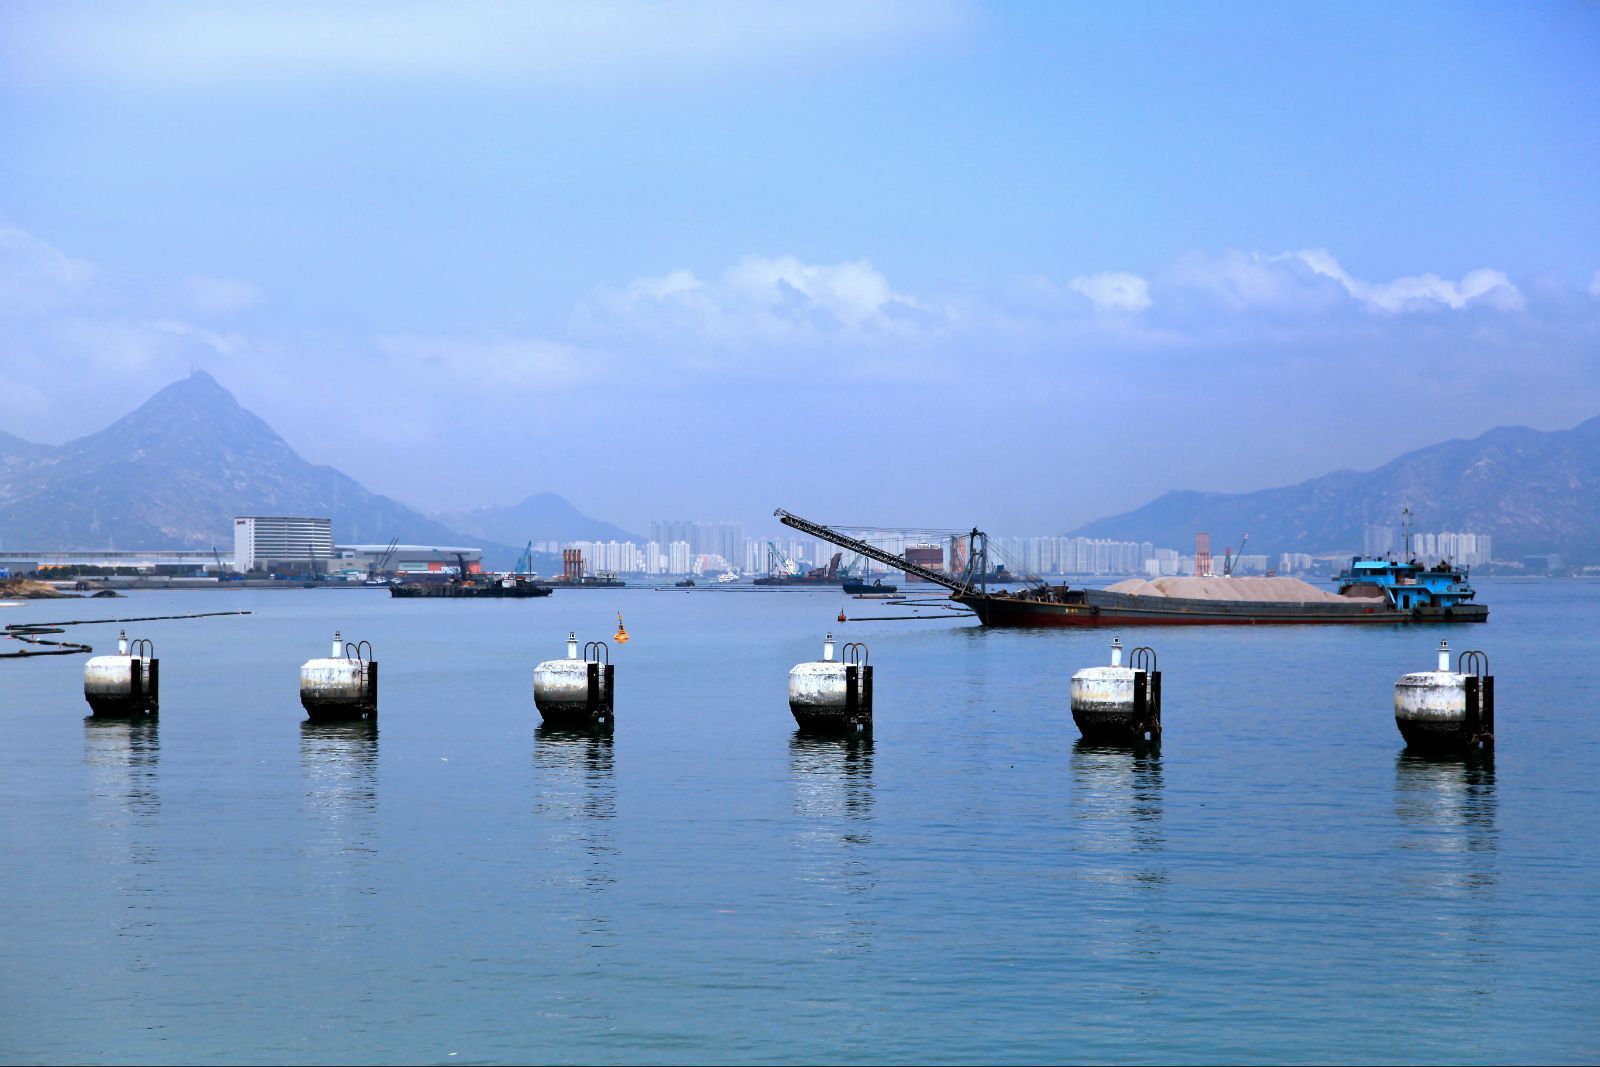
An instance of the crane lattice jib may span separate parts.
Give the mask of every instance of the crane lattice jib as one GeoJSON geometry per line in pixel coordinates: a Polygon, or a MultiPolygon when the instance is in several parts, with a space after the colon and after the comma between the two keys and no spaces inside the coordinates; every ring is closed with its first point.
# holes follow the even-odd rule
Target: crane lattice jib
{"type": "Polygon", "coordinates": [[[785,525],[900,570],[910,575],[916,576],[958,592],[966,592],[966,587],[963,582],[943,572],[922,566],[863,541],[853,538],[827,527],[796,516],[782,509],[778,509],[773,513],[785,525]]]}

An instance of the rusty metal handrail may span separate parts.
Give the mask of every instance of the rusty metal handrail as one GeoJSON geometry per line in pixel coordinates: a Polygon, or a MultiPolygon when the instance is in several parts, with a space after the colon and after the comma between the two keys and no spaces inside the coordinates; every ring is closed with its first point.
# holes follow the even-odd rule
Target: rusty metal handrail
{"type": "Polygon", "coordinates": [[[1138,646],[1129,651],[1129,666],[1135,670],[1145,670],[1152,674],[1157,672],[1157,657],[1154,649],[1148,646],[1138,646]]]}
{"type": "Polygon", "coordinates": [[[130,640],[129,647],[130,655],[139,658],[154,659],[153,642],[147,638],[130,640]]]}
{"type": "Polygon", "coordinates": [[[346,642],[344,648],[344,658],[356,660],[363,663],[370,662],[373,655],[373,649],[370,641],[363,640],[356,642],[346,642]]]}
{"type": "Polygon", "coordinates": [[[595,662],[605,665],[609,665],[609,646],[605,641],[591,640],[584,645],[583,656],[585,662],[595,662]]]}
{"type": "Polygon", "coordinates": [[[869,662],[869,653],[867,645],[863,642],[848,642],[841,648],[841,660],[850,666],[866,666],[869,662]]]}
{"type": "Polygon", "coordinates": [[[1457,673],[1463,674],[1472,673],[1481,678],[1489,675],[1489,662],[1487,654],[1481,650],[1466,650],[1459,654],[1457,664],[1457,673]]]}

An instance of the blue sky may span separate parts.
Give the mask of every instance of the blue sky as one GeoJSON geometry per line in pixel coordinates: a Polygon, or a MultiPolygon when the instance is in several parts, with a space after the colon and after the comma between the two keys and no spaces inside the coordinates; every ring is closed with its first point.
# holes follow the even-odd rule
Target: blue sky
{"type": "Polygon", "coordinates": [[[0,21],[0,429],[53,442],[95,429],[192,365],[204,366],[313,460],[334,463],[375,489],[428,509],[508,502],[545,488],[636,530],[662,515],[757,520],[777,505],[826,518],[1053,533],[1172,488],[1249,489],[1382,462],[1405,449],[1510,423],[1559,428],[1600,412],[1600,15],[1596,5],[994,5],[931,3],[470,5],[6,4],[0,21]]]}

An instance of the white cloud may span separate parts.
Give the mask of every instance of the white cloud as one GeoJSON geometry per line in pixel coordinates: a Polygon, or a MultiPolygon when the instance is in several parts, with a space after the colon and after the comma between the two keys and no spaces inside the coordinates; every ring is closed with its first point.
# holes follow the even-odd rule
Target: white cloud
{"type": "Polygon", "coordinates": [[[1075,277],[1068,283],[1069,287],[1085,296],[1099,308],[1108,311],[1142,311],[1151,305],[1148,282],[1138,275],[1122,272],[1108,272],[1091,275],[1082,275],[1075,277]]]}
{"type": "Polygon", "coordinates": [[[1261,310],[1304,314],[1331,308],[1345,299],[1336,286],[1319,280],[1308,271],[1291,269],[1281,258],[1234,250],[1218,254],[1192,252],[1183,256],[1157,279],[1157,288],[1176,297],[1196,297],[1234,311],[1261,310]]]}
{"type": "Polygon", "coordinates": [[[739,261],[712,282],[683,269],[637,279],[622,288],[600,288],[577,312],[580,328],[608,332],[617,328],[733,342],[760,339],[772,341],[820,336],[912,335],[930,328],[946,317],[943,311],[907,294],[895,291],[885,276],[863,260],[824,265],[808,264],[793,256],[750,256],[739,261]]]}
{"type": "Polygon", "coordinates": [[[411,383],[466,392],[484,388],[507,389],[522,393],[534,393],[581,384],[597,376],[594,360],[577,347],[534,338],[499,338],[425,337],[398,335],[378,339],[375,346],[389,365],[382,370],[411,383]]]}
{"type": "Polygon", "coordinates": [[[0,68],[13,78],[46,81],[115,80],[177,85],[254,81],[290,83],[308,76],[438,78],[602,85],[727,72],[756,72],[855,53],[884,51],[949,33],[969,21],[964,0],[817,0],[802,5],[750,0],[592,0],[564,3],[523,3],[498,0],[398,5],[367,0],[293,5],[253,0],[219,4],[187,0],[109,5],[65,1],[9,7],[6,33],[0,36],[0,68]]]}
{"type": "Polygon", "coordinates": [[[723,293],[737,304],[767,312],[778,312],[798,304],[825,313],[849,329],[886,323],[896,308],[919,309],[917,302],[892,290],[886,278],[865,261],[853,261],[830,265],[807,265],[792,256],[774,258],[749,257],[739,262],[724,277],[723,293]]]}
{"type": "Polygon", "coordinates": [[[92,265],[72,258],[52,245],[15,226],[0,219],[0,311],[41,311],[77,297],[89,287],[95,275],[92,265]]]}
{"type": "Polygon", "coordinates": [[[1431,273],[1397,278],[1385,283],[1364,282],[1351,276],[1326,249],[1310,249],[1281,255],[1275,259],[1296,259],[1315,273],[1338,282],[1348,294],[1369,309],[1390,313],[1432,310],[1441,307],[1458,310],[1475,303],[1481,303],[1500,311],[1522,310],[1527,305],[1524,296],[1504,272],[1485,268],[1471,271],[1458,282],[1451,282],[1431,273]]]}
{"type": "Polygon", "coordinates": [[[191,309],[202,315],[227,315],[258,305],[264,300],[264,292],[254,284],[234,279],[202,275],[189,275],[183,282],[183,297],[191,309]]]}
{"type": "Polygon", "coordinates": [[[249,339],[238,333],[227,333],[195,326],[179,319],[161,319],[138,325],[143,328],[172,337],[195,342],[217,355],[229,356],[245,352],[252,347],[249,339]]]}
{"type": "Polygon", "coordinates": [[[1484,307],[1503,312],[1524,310],[1528,304],[1524,295],[1503,271],[1486,268],[1471,271],[1455,282],[1431,273],[1374,282],[1354,277],[1325,249],[1316,248],[1270,255],[1233,250],[1217,255],[1193,252],[1183,257],[1158,280],[1157,293],[1197,294],[1234,311],[1259,310],[1294,316],[1332,312],[1352,302],[1365,311],[1388,315],[1484,307]]]}

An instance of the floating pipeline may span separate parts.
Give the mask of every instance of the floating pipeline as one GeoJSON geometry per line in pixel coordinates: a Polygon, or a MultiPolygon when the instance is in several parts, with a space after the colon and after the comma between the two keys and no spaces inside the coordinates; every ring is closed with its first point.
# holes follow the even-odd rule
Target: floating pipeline
{"type": "Polygon", "coordinates": [[[69,626],[152,621],[164,621],[229,616],[251,615],[252,611],[244,610],[141,617],[72,620],[18,624],[8,624],[0,635],[32,646],[53,646],[46,648],[42,647],[13,652],[0,652],[0,658],[26,658],[48,655],[88,654],[93,652],[92,646],[78,642],[49,640],[44,635],[62,635],[69,626]]]}

